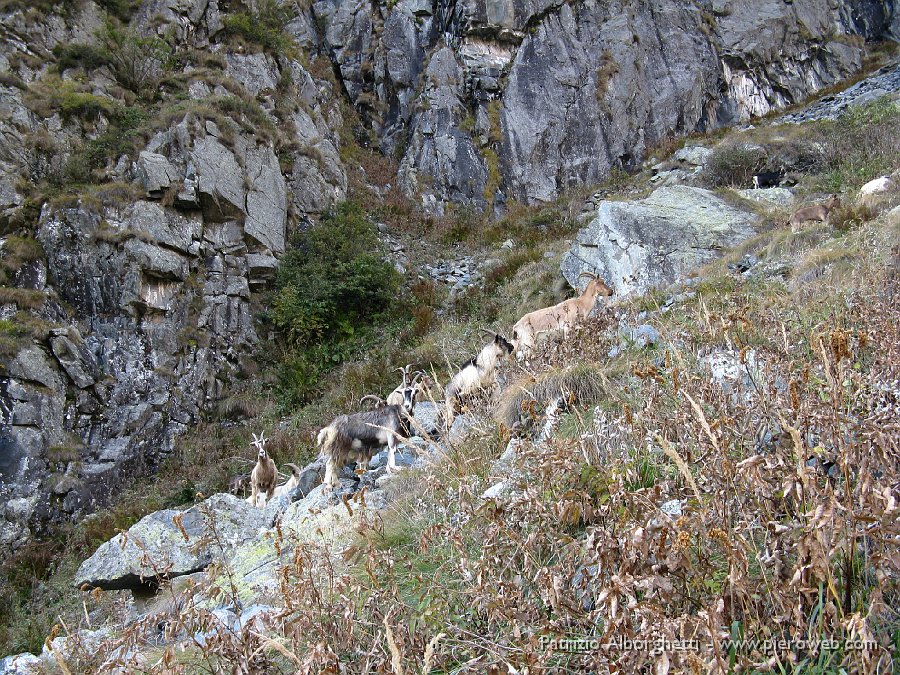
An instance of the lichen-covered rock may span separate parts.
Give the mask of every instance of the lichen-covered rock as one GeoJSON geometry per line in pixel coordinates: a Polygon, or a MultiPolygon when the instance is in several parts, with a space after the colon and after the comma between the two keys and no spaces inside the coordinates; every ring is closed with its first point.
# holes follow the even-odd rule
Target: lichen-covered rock
{"type": "Polygon", "coordinates": [[[104,544],[80,566],[74,581],[75,585],[108,589],[138,588],[145,585],[151,585],[159,578],[169,578],[193,573],[203,569],[215,559],[222,559],[243,543],[256,538],[259,530],[268,524],[265,512],[232,495],[218,494],[185,511],[168,509],[152,513],[130,528],[104,544]]]}
{"type": "Polygon", "coordinates": [[[274,90],[278,83],[279,77],[279,70],[272,57],[262,53],[252,54],[226,54],[225,59],[227,64],[225,74],[239,83],[251,94],[255,96],[266,90],[274,90]]]}
{"type": "Polygon", "coordinates": [[[227,220],[244,214],[246,194],[243,178],[243,172],[234,154],[212,135],[208,135],[195,140],[190,157],[197,176],[198,188],[204,211],[204,215],[207,220],[227,220]]]}
{"type": "Polygon", "coordinates": [[[598,273],[614,290],[617,296],[672,283],[690,270],[712,259],[724,248],[733,246],[754,234],[755,215],[735,208],[708,190],[685,186],[661,187],[644,199],[631,202],[602,201],[593,220],[579,232],[571,249],[562,260],[562,273],[573,287],[578,287],[581,272],[598,273]]]}
{"type": "Polygon", "coordinates": [[[81,336],[75,327],[64,332],[59,331],[50,341],[52,351],[57,360],[78,388],[84,389],[94,384],[99,376],[99,367],[93,354],[86,347],[81,336]]]}
{"type": "Polygon", "coordinates": [[[0,659],[0,675],[42,675],[45,671],[46,665],[42,659],[30,653],[17,654],[19,655],[8,656],[0,659]]]}
{"type": "Polygon", "coordinates": [[[246,219],[244,225],[245,234],[273,253],[279,254],[284,252],[287,209],[286,185],[276,156],[271,148],[248,145],[243,150],[244,164],[247,175],[252,176],[252,182],[246,196],[246,219]]]}

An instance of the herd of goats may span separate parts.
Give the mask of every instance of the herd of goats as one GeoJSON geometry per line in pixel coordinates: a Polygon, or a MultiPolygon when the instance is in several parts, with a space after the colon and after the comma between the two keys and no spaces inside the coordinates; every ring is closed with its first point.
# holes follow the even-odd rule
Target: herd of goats
{"type": "MultiPolygon", "coordinates": [[[[388,450],[387,473],[398,472],[395,456],[397,446],[412,435],[414,420],[413,411],[417,402],[424,400],[432,382],[423,370],[411,373],[411,366],[396,369],[402,373],[402,381],[384,400],[374,395],[364,396],[359,404],[372,399],[377,406],[371,410],[338,416],[318,433],[317,444],[325,460],[324,484],[333,488],[337,486],[339,471],[354,460],[361,471],[365,471],[371,458],[386,446],[388,450]]],[[[518,358],[524,358],[537,343],[538,338],[558,331],[566,335],[571,328],[590,314],[599,297],[610,297],[614,293],[600,277],[588,272],[583,272],[590,280],[581,294],[552,306],[526,314],[514,325],[511,342],[501,334],[490,331],[492,338],[477,355],[464,363],[444,388],[443,427],[449,431],[463,400],[495,385],[497,369],[501,362],[515,352],[518,358]]],[[[257,461],[250,475],[251,494],[247,501],[256,506],[262,506],[275,497],[289,493],[299,484],[299,468],[289,463],[292,475],[286,483],[277,486],[278,470],[265,449],[266,436],[254,434],[251,445],[257,449],[257,461]]]]}
{"type": "MultiPolygon", "coordinates": [[[[376,409],[338,416],[318,433],[317,444],[325,460],[324,484],[332,488],[337,487],[339,471],[354,460],[361,471],[365,471],[371,458],[386,446],[388,450],[387,473],[398,472],[395,455],[399,442],[410,438],[414,422],[413,410],[417,402],[424,399],[432,381],[423,371],[419,371],[410,379],[410,365],[400,369],[403,381],[385,399],[372,395],[364,396],[360,404],[370,399],[375,401],[376,409]]],[[[556,332],[568,333],[569,329],[589,315],[599,298],[613,296],[613,291],[601,278],[589,271],[578,277],[589,276],[590,280],[581,295],[524,315],[513,327],[511,342],[492,330],[493,339],[483,346],[478,355],[465,362],[444,389],[443,429],[449,430],[463,400],[494,385],[498,364],[514,352],[521,360],[536,346],[538,338],[556,332]]],[[[286,494],[299,484],[299,469],[293,464],[288,464],[293,475],[284,485],[276,485],[278,474],[275,464],[265,449],[266,437],[254,435],[252,446],[257,449],[257,461],[250,475],[251,496],[247,500],[254,506],[263,505],[274,497],[286,494]]],[[[793,213],[788,222],[794,232],[808,221],[826,222],[832,212],[842,204],[836,195],[821,203],[801,208],[793,213]]],[[[763,173],[753,177],[754,188],[776,186],[783,175],[779,173],[763,173]]]]}

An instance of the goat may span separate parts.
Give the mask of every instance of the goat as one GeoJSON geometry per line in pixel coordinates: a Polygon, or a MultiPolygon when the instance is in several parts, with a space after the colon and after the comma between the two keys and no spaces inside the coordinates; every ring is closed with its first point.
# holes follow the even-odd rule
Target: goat
{"type": "Polygon", "coordinates": [[[339,416],[318,433],[317,442],[326,461],[326,469],[323,483],[327,486],[336,487],[338,483],[338,473],[349,461],[356,461],[360,469],[365,470],[372,457],[384,446],[388,447],[387,471],[392,474],[400,469],[396,464],[395,455],[398,437],[409,437],[412,411],[411,406],[385,405],[374,410],[339,416]]]}
{"type": "Polygon", "coordinates": [[[300,469],[295,463],[288,463],[284,464],[291,469],[291,477],[283,484],[274,488],[273,497],[278,497],[289,494],[299,483],[300,469]]]}
{"type": "Polygon", "coordinates": [[[775,187],[779,186],[784,175],[784,173],[780,171],[774,171],[772,172],[763,172],[756,174],[752,177],[753,188],[756,189],[775,187]]]}
{"type": "Polygon", "coordinates": [[[423,371],[418,371],[410,382],[405,382],[393,390],[387,397],[386,402],[389,405],[409,405],[414,406],[416,402],[424,396],[425,388],[425,380],[421,379],[426,376],[423,371]]]}
{"type": "Polygon", "coordinates": [[[233,476],[229,479],[228,488],[229,493],[237,496],[242,493],[246,495],[246,491],[250,484],[250,473],[245,473],[243,474],[238,474],[233,476]]]}
{"type": "MultiPolygon", "coordinates": [[[[286,495],[299,484],[300,470],[296,464],[288,463],[285,465],[291,468],[291,477],[282,485],[275,487],[271,499],[286,495]]],[[[267,506],[270,499],[263,495],[257,495],[257,504],[263,507],[267,506]]],[[[246,502],[253,504],[252,497],[247,497],[246,502]]]]}
{"type": "Polygon", "coordinates": [[[267,440],[262,432],[258,437],[254,433],[251,445],[257,448],[257,462],[251,473],[251,492],[250,503],[254,506],[258,506],[258,496],[260,492],[265,492],[265,502],[270,501],[274,493],[277,476],[277,470],[274,461],[269,457],[265,447],[267,440]]]}
{"type": "Polygon", "coordinates": [[[831,198],[820,204],[801,208],[794,212],[790,218],[789,223],[793,232],[798,231],[804,222],[811,221],[827,222],[830,213],[842,204],[838,196],[834,195],[831,198]]]}
{"type": "Polygon", "coordinates": [[[576,322],[587,317],[600,296],[611,297],[613,292],[600,277],[588,272],[584,272],[578,277],[589,276],[591,280],[579,297],[567,299],[551,307],[534,311],[523,316],[513,327],[513,342],[518,358],[522,357],[534,347],[538,334],[561,330],[567,336],[569,328],[576,322]]]}
{"type": "Polygon", "coordinates": [[[405,372],[403,383],[393,390],[386,399],[371,394],[365,396],[360,399],[359,404],[361,405],[368,400],[372,400],[378,408],[387,405],[393,405],[404,406],[411,410],[419,400],[423,399],[426,389],[432,380],[422,371],[418,371],[411,382],[407,382],[405,372]]]}
{"type": "Polygon", "coordinates": [[[512,353],[514,349],[513,345],[498,333],[493,333],[494,339],[483,347],[479,354],[465,362],[446,386],[444,392],[445,405],[447,410],[446,422],[448,426],[452,423],[457,405],[462,397],[472,394],[477,390],[486,388],[495,383],[497,367],[502,359],[512,353]]]}

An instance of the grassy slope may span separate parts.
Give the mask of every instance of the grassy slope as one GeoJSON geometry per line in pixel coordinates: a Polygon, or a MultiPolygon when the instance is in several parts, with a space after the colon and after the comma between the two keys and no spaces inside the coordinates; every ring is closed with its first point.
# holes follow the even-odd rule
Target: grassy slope
{"type": "MultiPolygon", "coordinates": [[[[517,388],[549,392],[564,384],[576,403],[546,450],[524,444],[516,470],[518,498],[485,504],[477,497],[491,482],[491,468],[509,434],[484,411],[483,433],[438,468],[408,474],[397,487],[398,503],[382,527],[365,533],[358,550],[360,573],[341,578],[316,602],[298,603],[288,649],[323,664],[331,658],[356,659],[371,649],[374,661],[399,659],[409,667],[426,659],[429,641],[441,632],[430,663],[449,670],[468,662],[478,671],[507,662],[584,669],[597,657],[631,670],[647,664],[647,653],[605,653],[600,656],[556,656],[538,646],[539,635],[636,636],[638,616],[662,636],[708,637],[708,623],[760,637],[777,624],[782,634],[844,636],[867,629],[879,639],[886,653],[896,650],[896,618],[887,608],[896,603],[896,562],[883,553],[894,519],[884,490],[896,485],[896,444],[874,411],[878,382],[897,378],[896,282],[890,248],[898,239],[898,217],[869,220],[879,209],[847,209],[838,232],[821,226],[796,235],[775,226],[704,272],[695,297],[649,319],[663,334],[658,346],[607,359],[613,338],[603,317],[590,324],[568,344],[553,343],[527,373],[510,368],[506,403],[529,401],[517,388]],[[698,357],[716,348],[751,350],[764,366],[756,398],[735,404],[703,375],[698,357]],[[770,275],[732,276],[724,264],[752,250],[766,262],[785,262],[794,270],[786,281],[770,275]],[[837,462],[843,477],[834,481],[801,465],[812,454],[837,462]],[[655,506],[674,498],[686,500],[683,517],[659,523],[655,506]],[[575,589],[570,582],[580,566],[600,565],[598,577],[575,589]],[[360,621],[328,619],[342,614],[348,600],[362,608],[360,621]],[[767,428],[775,439],[768,448],[757,442],[767,428]],[[390,624],[395,650],[383,639],[390,624]],[[798,450],[791,429],[797,428],[802,449],[798,450]]],[[[79,626],[81,603],[73,607],[69,584],[77,564],[98,544],[149,511],[220,489],[246,444],[250,428],[211,423],[183,440],[181,452],[154,480],[124,495],[119,506],[88,519],[58,541],[32,546],[6,566],[20,592],[9,597],[10,614],[1,651],[36,650],[57,616],[79,626]]],[[[470,246],[492,246],[511,235],[519,244],[489,276],[487,292],[458,303],[454,312],[430,324],[411,352],[419,363],[457,362],[478,343],[480,325],[509,326],[522,312],[550,303],[556,263],[542,258],[546,249],[561,251],[573,224],[571,204],[564,201],[543,211],[516,211],[504,224],[477,235],[460,226],[451,235],[471,235],[470,246]]],[[[281,461],[308,457],[313,430],[362,394],[382,386],[385,368],[410,359],[388,339],[356,363],[343,367],[319,404],[294,412],[275,445],[281,461]]],[[[276,403],[248,386],[223,406],[222,415],[253,418],[253,428],[279,420],[276,403]]],[[[725,651],[720,643],[700,656],[668,653],[680,671],[699,665],[695,658],[752,661],[762,657],[725,651]]],[[[656,308],[663,296],[654,293],[623,309],[629,315],[656,308]]],[[[308,592],[306,582],[294,578],[285,586],[286,602],[308,592]]],[[[856,651],[821,656],[829,664],[861,658],[856,651]]],[[[812,190],[831,178],[830,167],[807,181],[812,190]]],[[[541,396],[523,416],[539,418],[545,401],[541,396]]],[[[848,171],[844,188],[855,188],[864,177],[848,171]]],[[[115,602],[114,594],[101,599],[107,611],[115,602]]]]}

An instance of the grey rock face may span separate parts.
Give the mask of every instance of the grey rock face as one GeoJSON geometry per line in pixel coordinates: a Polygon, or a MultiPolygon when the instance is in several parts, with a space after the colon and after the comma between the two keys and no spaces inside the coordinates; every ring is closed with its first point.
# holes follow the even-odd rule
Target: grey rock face
{"type": "Polygon", "coordinates": [[[57,360],[76,386],[81,390],[91,386],[97,381],[100,371],[93,354],[85,346],[83,340],[74,327],[67,335],[58,335],[51,338],[51,345],[52,351],[57,360]]]}
{"type": "Polygon", "coordinates": [[[249,93],[255,96],[266,90],[273,90],[277,86],[279,77],[279,70],[277,65],[271,57],[261,53],[254,54],[227,54],[225,58],[227,63],[226,74],[242,85],[249,93]]]}
{"type": "MultiPolygon", "coordinates": [[[[37,233],[47,255],[49,284],[76,315],[59,317],[69,327],[52,330],[46,350],[35,346],[19,352],[0,381],[0,410],[4,418],[0,433],[0,493],[5,499],[22,497],[35,491],[58,498],[42,500],[25,523],[0,519],[0,537],[21,543],[23,525],[39,531],[44,522],[81,515],[103,504],[125,474],[152,467],[172,450],[175,437],[198,419],[204,407],[221,396],[230,373],[257,341],[249,304],[251,271],[244,230],[237,222],[205,223],[198,214],[182,214],[153,202],[140,201],[125,208],[44,210],[37,233]],[[55,446],[59,460],[50,461],[49,449],[55,446]]],[[[270,277],[277,260],[269,253],[257,253],[252,267],[257,285],[270,277]]]]}
{"type": "MultiPolygon", "coordinates": [[[[782,118],[786,122],[798,123],[818,119],[834,119],[850,107],[865,104],[884,96],[892,96],[895,100],[900,89],[900,64],[892,64],[881,69],[875,74],[848,88],[842,92],[825,97],[805,110],[787,115],[782,118]]],[[[900,12],[897,12],[895,21],[900,25],[900,12]]]]}
{"type": "Polygon", "coordinates": [[[464,72],[453,51],[446,47],[439,50],[432,56],[425,74],[425,110],[416,115],[412,123],[410,144],[401,166],[401,183],[409,193],[424,192],[427,199],[460,203],[473,203],[483,207],[485,203],[484,194],[488,173],[485,160],[470,136],[459,129],[467,113],[464,102],[464,72]],[[419,182],[419,173],[427,177],[428,185],[419,182]]]}
{"type": "Polygon", "coordinates": [[[571,186],[602,181],[614,167],[635,168],[655,145],[667,138],[749,119],[798,101],[858,70],[863,52],[850,36],[874,37],[888,33],[896,23],[895,12],[877,0],[856,3],[815,0],[788,3],[778,0],[751,3],[723,0],[704,7],[668,0],[645,3],[554,3],[546,1],[471,0],[460,4],[400,2],[377,11],[359,0],[323,0],[314,5],[314,15],[328,27],[323,38],[349,96],[365,114],[385,151],[394,152],[405,132],[408,138],[400,172],[401,183],[410,194],[422,195],[426,205],[440,212],[443,202],[462,202],[481,208],[512,198],[529,203],[549,201],[571,186]],[[411,83],[425,84],[418,95],[411,83]],[[483,194],[490,179],[489,200],[483,194]]]}
{"type": "Polygon", "coordinates": [[[669,284],[691,269],[714,258],[720,249],[734,245],[754,234],[755,215],[732,207],[707,190],[685,186],[659,188],[643,200],[631,202],[601,201],[593,221],[579,232],[571,249],[562,260],[562,273],[573,287],[577,287],[579,274],[586,271],[600,274],[619,296],[669,284]]]}
{"type": "Polygon", "coordinates": [[[214,136],[204,136],[195,142],[191,155],[191,160],[195,168],[205,219],[213,221],[238,217],[244,212],[246,196],[243,179],[243,173],[233,153],[219,142],[214,136]]]}
{"type": "Polygon", "coordinates": [[[167,188],[180,178],[176,169],[170,164],[165,156],[147,151],[142,151],[139,156],[137,166],[137,175],[149,196],[158,196],[167,188]]]}
{"type": "Polygon", "coordinates": [[[225,494],[218,494],[185,511],[169,510],[158,511],[145,517],[123,534],[118,535],[104,544],[80,566],[75,578],[75,585],[108,589],[137,588],[152,583],[158,578],[170,578],[203,570],[214,559],[220,559],[241,544],[255,537],[259,528],[267,526],[267,517],[264,510],[253,507],[244,500],[225,494]]]}
{"type": "Polygon", "coordinates": [[[442,412],[438,405],[429,401],[424,401],[416,404],[414,410],[414,417],[416,426],[414,429],[415,432],[430,436],[439,432],[441,423],[441,416],[442,412]]]}
{"type": "Polygon", "coordinates": [[[249,147],[243,151],[247,175],[254,177],[252,184],[246,195],[246,220],[244,226],[245,233],[271,252],[279,254],[284,252],[287,209],[285,181],[280,169],[277,158],[271,148],[249,147]]]}

